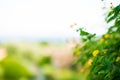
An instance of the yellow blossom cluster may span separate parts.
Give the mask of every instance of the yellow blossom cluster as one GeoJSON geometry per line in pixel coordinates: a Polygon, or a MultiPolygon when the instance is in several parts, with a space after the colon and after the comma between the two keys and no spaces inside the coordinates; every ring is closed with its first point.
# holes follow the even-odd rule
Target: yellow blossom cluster
{"type": "Polygon", "coordinates": [[[107,39],[111,36],[109,34],[105,34],[104,37],[100,38],[100,42],[104,42],[105,40],[106,39],[107,39]]]}

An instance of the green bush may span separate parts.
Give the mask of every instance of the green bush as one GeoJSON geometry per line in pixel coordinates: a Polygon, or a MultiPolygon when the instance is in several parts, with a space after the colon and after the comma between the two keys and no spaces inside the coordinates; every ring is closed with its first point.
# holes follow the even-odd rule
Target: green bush
{"type": "Polygon", "coordinates": [[[115,23],[111,26],[109,28],[106,34],[104,34],[99,38],[94,38],[95,34],[91,34],[87,32],[80,28],[78,31],[79,31],[83,41],[83,46],[78,46],[78,44],[75,48],[74,55],[79,57],[76,58],[78,58],[76,62],[77,65],[80,65],[80,70],[81,72],[85,72],[88,76],[87,79],[90,80],[120,80],[120,5],[119,5],[115,7],[109,12],[107,17],[106,18],[107,23],[113,22],[115,23]]]}

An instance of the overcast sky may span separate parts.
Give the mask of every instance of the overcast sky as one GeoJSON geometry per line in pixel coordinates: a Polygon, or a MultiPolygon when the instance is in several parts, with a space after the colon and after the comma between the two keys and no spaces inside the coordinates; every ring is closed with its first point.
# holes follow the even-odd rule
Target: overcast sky
{"type": "MultiPolygon", "coordinates": [[[[91,32],[92,33],[97,33],[98,35],[103,33],[106,31],[104,26],[106,25],[104,21],[104,15],[103,17],[104,10],[102,10],[103,4],[104,3],[100,1],[102,0],[0,0],[0,36],[15,37],[17,36],[32,37],[30,38],[35,37],[66,37],[64,38],[71,37],[78,37],[79,34],[75,31],[77,30],[75,29],[70,28],[70,25],[77,23],[77,27],[85,27],[87,31],[91,32]]],[[[118,0],[119,2],[116,1],[118,4],[120,1],[118,0]]],[[[113,1],[115,0],[112,0],[113,1]]]]}

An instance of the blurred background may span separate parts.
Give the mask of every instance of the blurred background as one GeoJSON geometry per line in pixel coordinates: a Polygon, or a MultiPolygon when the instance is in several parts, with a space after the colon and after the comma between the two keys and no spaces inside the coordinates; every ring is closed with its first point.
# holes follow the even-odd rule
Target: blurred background
{"type": "MultiPolygon", "coordinates": [[[[104,22],[104,17],[106,10],[102,9],[107,5],[110,5],[110,1],[108,0],[101,2],[101,0],[82,0],[84,1],[76,0],[0,0],[0,80],[85,80],[85,76],[76,70],[74,69],[76,69],[73,65],[76,58],[74,57],[73,56],[73,50],[75,45],[77,44],[82,45],[79,35],[76,31],[78,28],[83,27],[88,31],[92,33],[96,33],[98,37],[99,36],[107,31],[107,26],[109,25],[104,22]]],[[[118,1],[116,0],[113,4],[117,5],[118,1]]]]}

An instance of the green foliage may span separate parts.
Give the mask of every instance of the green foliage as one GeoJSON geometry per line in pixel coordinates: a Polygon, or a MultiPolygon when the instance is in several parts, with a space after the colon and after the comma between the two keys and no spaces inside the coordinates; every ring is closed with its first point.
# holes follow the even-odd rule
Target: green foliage
{"type": "MultiPolygon", "coordinates": [[[[48,45],[41,44],[37,43],[33,43],[23,42],[25,43],[21,42],[23,43],[3,43],[0,48],[7,51],[3,52],[3,55],[7,55],[4,58],[0,59],[0,80],[84,80],[85,76],[83,76],[76,71],[71,70],[71,68],[67,68],[72,65],[68,65],[68,67],[62,68],[57,67],[54,63],[53,60],[57,60],[55,58],[50,55],[46,54],[46,49],[47,51],[49,47],[51,50],[51,47],[56,49],[57,47],[58,49],[62,47],[66,48],[65,47],[67,46],[62,46],[67,44],[57,44],[57,45],[53,43],[49,45],[49,42],[48,45]]],[[[49,54],[49,51],[48,52],[49,54]]]]}
{"type": "Polygon", "coordinates": [[[82,29],[84,28],[81,28],[76,31],[79,31],[83,41],[91,40],[96,34],[92,34],[87,32],[82,29]]]}
{"type": "Polygon", "coordinates": [[[48,46],[50,44],[48,42],[42,41],[43,42],[39,42],[40,46],[48,46]]]}
{"type": "Polygon", "coordinates": [[[118,17],[120,17],[119,14],[120,9],[120,5],[118,5],[118,6],[114,8],[114,9],[110,11],[106,19],[107,22],[109,22],[117,18],[118,17]]]}
{"type": "Polygon", "coordinates": [[[31,76],[29,72],[25,67],[26,66],[21,65],[20,62],[15,59],[11,58],[8,58],[4,59],[1,63],[1,68],[2,66],[4,70],[3,71],[4,75],[4,79],[7,79],[5,80],[10,79],[17,80],[21,78],[22,77],[27,77],[25,76],[30,77],[31,76]]]}
{"type": "Polygon", "coordinates": [[[42,67],[46,65],[51,64],[52,60],[51,62],[51,57],[49,56],[44,56],[42,57],[41,57],[38,63],[38,65],[42,67]]]}
{"type": "Polygon", "coordinates": [[[15,45],[11,44],[7,44],[9,45],[6,45],[7,52],[9,52],[9,56],[12,56],[16,54],[17,53],[17,49],[15,45]]]}
{"type": "MultiPolygon", "coordinates": [[[[118,5],[118,6],[112,9],[109,13],[106,19],[107,22],[112,22],[110,21],[114,20],[114,25],[110,26],[107,33],[102,35],[100,38],[91,40],[89,40],[88,36],[89,35],[91,35],[87,32],[82,30],[83,29],[78,30],[80,31],[80,35],[83,36],[88,37],[85,39],[88,39],[89,41],[85,42],[83,46],[78,46],[77,44],[77,48],[75,48],[74,54],[80,53],[80,55],[78,55],[78,60],[77,58],[76,64],[80,65],[80,70],[81,72],[85,72],[88,76],[87,79],[90,80],[120,80],[120,5],[118,5]]],[[[82,37],[83,39],[85,38],[83,37],[82,37]]]]}

